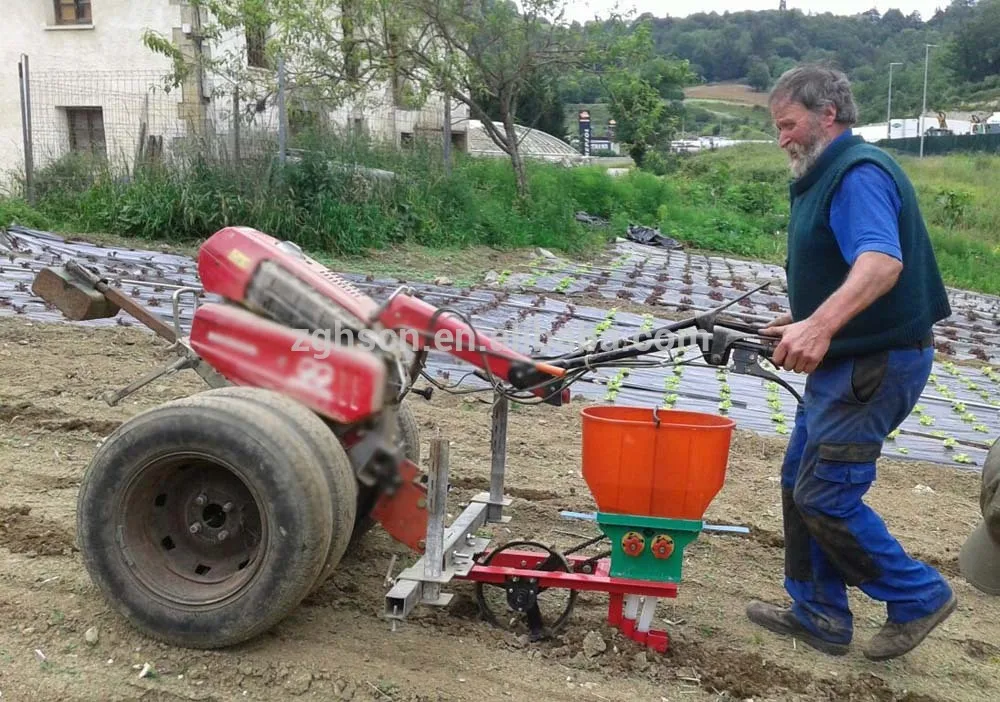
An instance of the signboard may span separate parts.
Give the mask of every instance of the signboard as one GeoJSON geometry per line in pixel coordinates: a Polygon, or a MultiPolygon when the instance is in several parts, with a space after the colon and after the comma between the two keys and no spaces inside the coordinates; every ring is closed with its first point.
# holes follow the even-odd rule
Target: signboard
{"type": "Polygon", "coordinates": [[[585,156],[591,156],[591,138],[592,132],[589,111],[583,110],[578,113],[579,130],[581,145],[581,153],[585,156]]]}

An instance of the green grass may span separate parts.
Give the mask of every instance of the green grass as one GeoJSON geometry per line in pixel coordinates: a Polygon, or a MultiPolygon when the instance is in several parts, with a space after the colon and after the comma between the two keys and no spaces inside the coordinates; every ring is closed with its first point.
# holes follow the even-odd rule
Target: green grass
{"type": "MultiPolygon", "coordinates": [[[[691,137],[714,135],[742,139],[773,139],[768,110],[762,107],[719,100],[702,100],[689,98],[684,101],[686,112],[683,127],[684,136],[691,137]]],[[[565,106],[565,116],[564,129],[567,134],[576,134],[578,130],[578,114],[581,109],[590,112],[593,134],[605,135],[610,114],[607,103],[572,103],[565,106]]]]}
{"type": "Polygon", "coordinates": [[[301,158],[281,166],[271,158],[245,159],[236,166],[223,159],[194,158],[185,162],[147,167],[126,177],[93,164],[91,169],[67,160],[39,173],[36,207],[12,199],[0,200],[0,221],[63,232],[99,233],[182,244],[196,243],[227,225],[249,226],[301,245],[304,249],[333,256],[351,256],[404,243],[437,248],[462,248],[477,245],[506,249],[540,246],[577,254],[595,251],[632,222],[653,222],[658,208],[670,195],[669,184],[651,174],[637,171],[616,179],[599,166],[568,169],[545,163],[529,163],[530,199],[518,199],[510,161],[457,155],[450,175],[445,172],[437,145],[417,145],[411,150],[380,149],[370,144],[314,142],[301,158]],[[578,224],[573,215],[583,209],[613,221],[615,228],[578,224]],[[356,164],[396,174],[389,180],[373,177],[345,164],[356,164]]]}
{"type": "Polygon", "coordinates": [[[715,100],[685,99],[684,104],[689,114],[684,126],[686,134],[701,135],[712,135],[718,125],[718,135],[740,139],[757,140],[775,138],[768,110],[761,106],[715,100]]]}
{"type": "Polygon", "coordinates": [[[729,253],[779,263],[784,261],[785,241],[785,228],[787,224],[787,168],[766,149],[752,149],[732,147],[715,152],[707,152],[678,160],[679,165],[666,177],[673,195],[659,207],[657,223],[663,233],[702,249],[729,253]]]}
{"type": "MultiPolygon", "coordinates": [[[[610,239],[624,234],[630,222],[649,226],[699,249],[782,264],[785,255],[789,175],[784,154],[775,145],[745,145],[689,156],[659,159],[667,174],[662,177],[638,169],[614,178],[602,166],[568,168],[542,163],[529,164],[530,200],[518,200],[509,161],[457,156],[450,176],[446,174],[434,145],[401,151],[356,144],[315,143],[304,159],[279,168],[271,159],[245,160],[239,166],[197,159],[171,167],[148,168],[124,179],[67,162],[38,173],[39,200],[34,208],[17,199],[0,199],[0,226],[15,221],[30,227],[77,234],[91,232],[192,246],[226,225],[245,225],[294,242],[327,259],[362,256],[374,251],[413,246],[461,252],[477,245],[507,251],[541,246],[576,256],[589,256],[610,239]],[[334,165],[354,162],[396,173],[394,181],[380,181],[334,165]],[[605,218],[611,225],[597,228],[574,221],[578,210],[605,218]]],[[[1000,171],[1000,156],[951,155],[924,158],[898,157],[915,184],[945,281],[954,286],[1000,295],[1000,199],[994,195],[993,174],[1000,171]]]]}
{"type": "MultiPolygon", "coordinates": [[[[781,263],[784,259],[788,206],[787,194],[788,172],[784,154],[773,145],[740,145],[683,159],[669,180],[679,197],[663,210],[660,223],[663,232],[701,247],[781,263]]],[[[921,159],[907,155],[896,157],[913,181],[944,279],[948,285],[1000,295],[1000,198],[996,197],[991,174],[1000,169],[1000,156],[954,154],[921,159]]]]}

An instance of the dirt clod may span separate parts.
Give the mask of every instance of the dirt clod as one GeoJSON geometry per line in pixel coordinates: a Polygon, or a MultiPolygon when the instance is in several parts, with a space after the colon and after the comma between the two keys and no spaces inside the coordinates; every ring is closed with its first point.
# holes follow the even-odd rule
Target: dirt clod
{"type": "Polygon", "coordinates": [[[694,643],[677,652],[674,659],[679,665],[694,669],[701,688],[723,691],[738,699],[754,698],[768,695],[771,691],[784,689],[796,692],[805,692],[812,677],[805,671],[798,671],[765,659],[759,653],[710,648],[694,643]]]}
{"type": "Polygon", "coordinates": [[[594,658],[607,650],[607,645],[601,635],[594,631],[589,631],[585,637],[583,643],[583,651],[587,657],[594,658]]]}
{"type": "Polygon", "coordinates": [[[47,519],[34,516],[31,508],[24,505],[17,505],[9,507],[0,507],[0,544],[14,553],[22,553],[35,556],[69,555],[75,548],[73,536],[62,526],[47,519]]]}
{"type": "Polygon", "coordinates": [[[300,671],[290,676],[284,684],[284,688],[289,694],[296,695],[300,695],[304,694],[308,691],[313,679],[312,675],[308,672],[304,671],[300,671]]]}

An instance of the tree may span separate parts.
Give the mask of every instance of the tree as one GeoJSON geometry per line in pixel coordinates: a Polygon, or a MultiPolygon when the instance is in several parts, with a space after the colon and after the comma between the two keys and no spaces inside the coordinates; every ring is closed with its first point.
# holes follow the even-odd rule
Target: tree
{"type": "Polygon", "coordinates": [[[544,79],[545,74],[555,74],[583,66],[592,54],[592,46],[584,33],[575,32],[562,21],[566,0],[521,0],[520,7],[504,0],[400,0],[399,4],[408,8],[425,32],[418,41],[409,42],[407,50],[412,66],[430,76],[443,92],[467,107],[473,117],[481,121],[486,134],[510,158],[520,198],[528,197],[527,175],[520,145],[523,135],[517,128],[518,106],[522,96],[534,82],[544,79]],[[490,117],[489,106],[495,107],[496,122],[490,117]]]}
{"type": "Polygon", "coordinates": [[[382,85],[392,79],[394,66],[390,39],[404,21],[388,12],[385,0],[189,0],[192,7],[207,14],[209,19],[197,29],[201,50],[190,54],[183,53],[170,39],[150,30],[142,37],[149,48],[172,59],[174,68],[167,77],[168,87],[177,87],[196,73],[214,76],[217,92],[237,87],[248,102],[263,103],[275,95],[277,88],[277,58],[283,59],[285,79],[291,91],[332,107],[343,104],[364,93],[366,88],[382,85]]]}
{"type": "MultiPolygon", "coordinates": [[[[238,47],[187,57],[163,37],[147,34],[147,45],[175,59],[175,83],[182,81],[194,63],[240,87],[242,95],[264,100],[275,91],[273,67],[280,56],[290,92],[329,107],[362,102],[363,96],[380,94],[390,84],[396,106],[418,107],[433,93],[466,106],[472,118],[481,121],[486,134],[509,157],[520,198],[529,197],[527,174],[520,147],[525,131],[522,123],[544,118],[560,121],[556,86],[560,76],[599,76],[621,134],[638,159],[673,133],[679,120],[673,103],[683,99],[681,88],[693,79],[688,63],[657,55],[649,20],[629,23],[617,15],[581,26],[561,21],[568,0],[385,0],[191,0],[195,6],[207,9],[214,20],[200,30],[207,42],[242,35],[253,40],[257,66],[249,65],[247,52],[238,47]]],[[[749,32],[737,32],[749,44],[749,32]]]]}
{"type": "Polygon", "coordinates": [[[747,74],[747,82],[753,89],[759,92],[767,91],[770,87],[772,78],[768,64],[764,61],[756,57],[752,60],[750,68],[747,74]]]}
{"type": "Polygon", "coordinates": [[[630,156],[640,168],[647,152],[664,141],[670,128],[667,112],[667,105],[656,90],[645,81],[633,74],[623,72],[608,78],[608,89],[610,100],[609,110],[617,125],[617,135],[627,147],[630,156]]]}
{"type": "Polygon", "coordinates": [[[609,52],[610,60],[601,72],[611,116],[616,120],[618,136],[627,147],[630,155],[638,166],[642,166],[648,152],[661,146],[673,136],[679,125],[679,110],[673,106],[683,98],[682,88],[695,80],[688,63],[655,55],[650,23],[642,22],[634,24],[630,32],[613,43],[609,52]]]}
{"type": "MultiPolygon", "coordinates": [[[[300,94],[306,91],[328,106],[353,101],[372,87],[391,84],[398,103],[416,108],[433,92],[467,106],[472,117],[481,121],[486,134],[510,158],[520,196],[528,196],[527,174],[519,146],[524,134],[518,128],[519,111],[526,94],[543,89],[549,78],[584,67],[594,56],[594,29],[575,30],[561,21],[567,0],[519,0],[519,5],[507,0],[192,0],[195,5],[207,8],[216,19],[203,33],[208,40],[237,32],[264,18],[269,24],[267,55],[284,59],[287,81],[300,94]]],[[[224,72],[233,83],[266,84],[268,76],[245,70],[241,55],[232,53],[202,60],[214,70],[224,72]]],[[[153,48],[173,57],[178,68],[174,81],[179,82],[192,63],[164,39],[150,34],[146,42],[153,48]]]]}
{"type": "MultiPolygon", "coordinates": [[[[565,128],[565,112],[563,100],[559,93],[560,76],[550,72],[537,74],[521,91],[515,108],[519,123],[528,128],[535,129],[554,135],[562,135],[565,128]]],[[[494,121],[502,119],[499,109],[499,101],[489,92],[481,90],[475,94],[475,99],[483,104],[485,110],[494,121]]]]}
{"type": "Polygon", "coordinates": [[[970,14],[959,27],[948,45],[947,54],[951,69],[965,81],[979,81],[990,76],[1000,74],[1000,45],[997,40],[1000,35],[1000,0],[983,0],[971,8],[970,14]]]}

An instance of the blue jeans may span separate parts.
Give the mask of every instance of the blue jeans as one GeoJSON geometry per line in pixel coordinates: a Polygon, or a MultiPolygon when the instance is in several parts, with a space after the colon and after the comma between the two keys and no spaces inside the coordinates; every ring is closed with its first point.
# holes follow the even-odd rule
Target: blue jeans
{"type": "Polygon", "coordinates": [[[802,624],[818,636],[842,644],[852,640],[853,618],[848,606],[846,586],[856,586],[872,598],[886,602],[889,621],[902,623],[929,615],[947,601],[952,591],[942,576],[930,566],[908,556],[875,511],[862,501],[876,476],[876,462],[885,439],[912,411],[929,377],[933,359],[933,346],[888,351],[855,358],[826,362],[808,377],[781,471],[785,540],[785,587],[793,601],[792,610],[802,624]]]}

